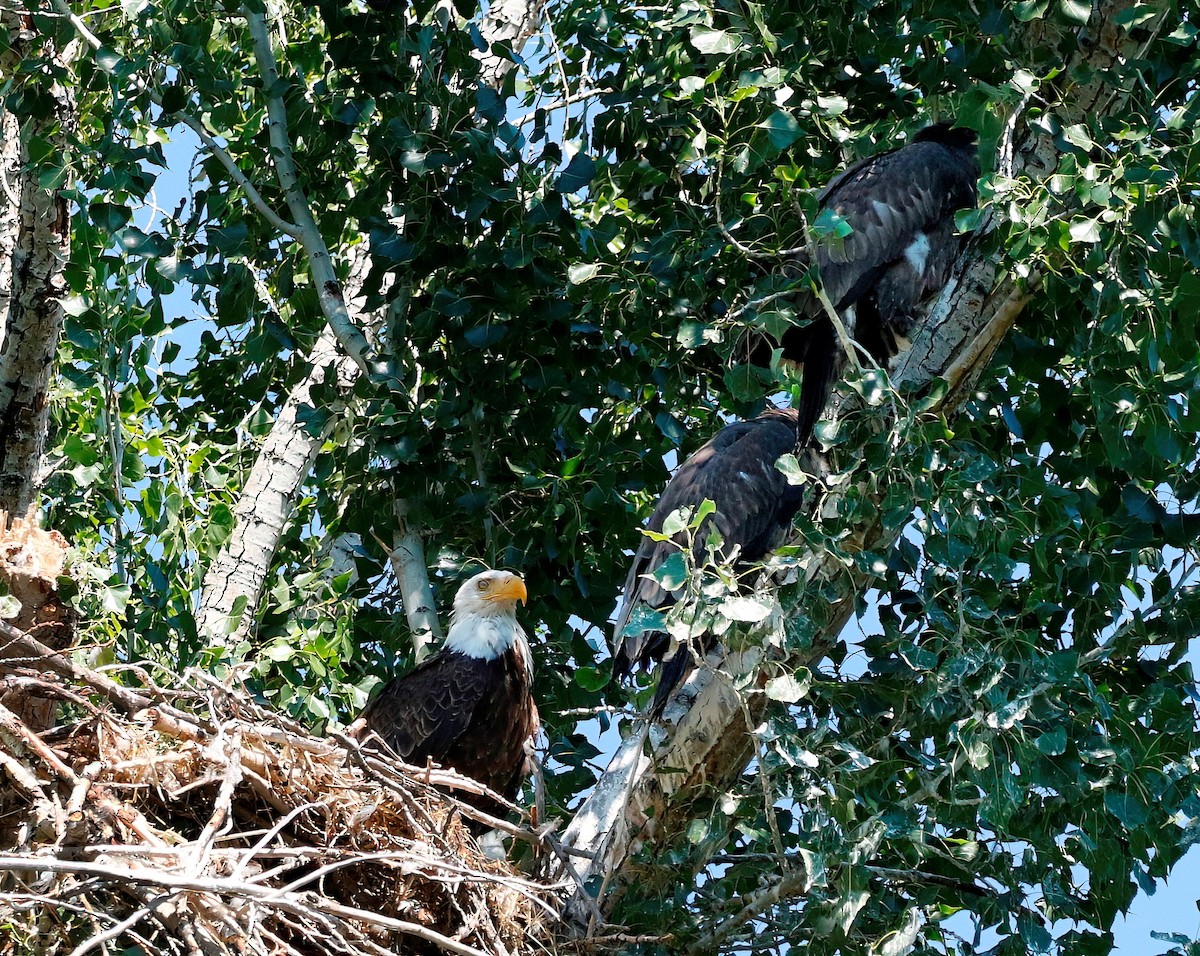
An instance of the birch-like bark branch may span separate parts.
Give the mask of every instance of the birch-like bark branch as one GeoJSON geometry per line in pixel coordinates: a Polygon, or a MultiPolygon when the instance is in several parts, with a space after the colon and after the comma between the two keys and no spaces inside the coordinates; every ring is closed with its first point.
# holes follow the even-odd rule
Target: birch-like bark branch
{"type": "Polygon", "coordinates": [[[310,355],[310,372],[289,394],[263,444],[234,507],[235,527],[228,543],[211,563],[204,576],[197,613],[197,629],[209,641],[232,634],[230,643],[236,643],[249,632],[280,540],[294,512],[296,497],[322,446],[345,406],[340,403],[326,410],[328,417],[324,426],[316,435],[306,429],[300,418],[301,410],[312,405],[311,390],[329,373],[342,394],[349,394],[359,370],[340,350],[331,328],[327,326],[310,355]]]}
{"type": "Polygon", "coordinates": [[[386,363],[379,359],[363,332],[351,318],[328,246],[319,229],[295,167],[284,99],[280,92],[285,83],[279,74],[265,14],[246,10],[245,14],[264,87],[268,116],[268,132],[275,171],[290,212],[298,227],[298,238],[304,249],[323,315],[343,347],[363,372],[382,382],[389,379],[386,363]]]}
{"type": "MultiPolygon", "coordinates": [[[[46,82],[53,108],[45,115],[20,118],[0,110],[0,511],[23,515],[35,498],[36,482],[49,428],[49,388],[63,315],[62,300],[67,287],[64,272],[69,252],[69,224],[66,202],[57,187],[45,188],[38,183],[41,170],[30,166],[27,144],[32,135],[57,146],[56,153],[66,163],[68,134],[74,123],[74,103],[69,90],[56,82],[46,82]]],[[[9,45],[0,58],[0,76],[11,76],[33,27],[23,16],[7,12],[0,15],[0,24],[8,33],[9,45]]]]}
{"type": "Polygon", "coordinates": [[[420,662],[429,654],[435,640],[440,642],[443,634],[437,615],[437,609],[428,575],[428,568],[422,535],[410,524],[408,502],[402,499],[395,501],[394,510],[396,524],[389,561],[398,581],[403,605],[412,635],[416,661],[420,662]]]}
{"type": "MultiPolygon", "coordinates": [[[[725,656],[719,647],[709,658],[709,665],[697,671],[666,711],[667,735],[645,756],[639,732],[629,736],[566,832],[563,843],[589,862],[584,877],[592,886],[603,886],[602,910],[610,912],[622,888],[636,879],[635,857],[643,850],[652,854],[668,845],[690,819],[693,798],[729,786],[753,755],[746,715],[756,724],[765,709],[765,694],[751,693],[744,708],[745,682],[760,690],[770,674],[816,663],[833,644],[853,611],[855,596],[869,586],[871,577],[829,554],[814,554],[799,563],[812,579],[823,581],[822,602],[829,602],[812,648],[764,668],[761,652],[725,656]]],[[[998,254],[970,252],[892,378],[897,385],[921,386],[943,378],[950,386],[939,410],[949,415],[963,402],[1027,301],[1036,278],[1018,283],[1002,271],[998,254]]],[[[1068,75],[1080,67],[1090,68],[1091,82],[1072,87],[1056,112],[1064,124],[1119,110],[1128,95],[1105,84],[1107,69],[1138,50],[1114,18],[1133,1],[1104,2],[1092,20],[1092,44],[1079,54],[1068,75]]],[[[1038,182],[1055,170],[1059,155],[1050,137],[1040,130],[1026,129],[1015,141],[1012,173],[1038,182]]],[[[847,551],[885,548],[902,529],[877,526],[860,529],[854,541],[842,542],[847,551]]],[[[577,899],[569,914],[578,927],[588,927],[592,907],[577,899]]],[[[1045,31],[1051,27],[1036,22],[1030,30],[1045,31]]],[[[762,626],[764,633],[778,623],[769,621],[762,626]]],[[[1156,4],[1161,18],[1165,4],[1156,4]]]]}

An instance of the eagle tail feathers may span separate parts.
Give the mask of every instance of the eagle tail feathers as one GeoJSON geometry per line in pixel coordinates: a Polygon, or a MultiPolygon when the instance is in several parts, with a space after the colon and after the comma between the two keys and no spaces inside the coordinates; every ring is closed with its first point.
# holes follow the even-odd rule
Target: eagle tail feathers
{"type": "Polygon", "coordinates": [[[796,453],[808,447],[817,421],[827,402],[841,364],[839,353],[840,346],[831,322],[814,323],[805,359],[798,408],[796,453]]]}

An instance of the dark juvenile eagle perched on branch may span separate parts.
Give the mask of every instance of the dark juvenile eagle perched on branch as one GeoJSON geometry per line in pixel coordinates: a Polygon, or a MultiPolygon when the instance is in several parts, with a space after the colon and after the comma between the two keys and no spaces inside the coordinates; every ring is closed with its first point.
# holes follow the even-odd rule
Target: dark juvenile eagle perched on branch
{"type": "MultiPolygon", "coordinates": [[[[697,508],[708,498],[717,509],[692,536],[693,558],[702,562],[710,527],[724,539],[718,558],[727,561],[736,555],[741,565],[758,560],[779,545],[803,498],[803,486],[791,485],[775,464],[779,457],[797,448],[797,412],[792,409],[770,409],[755,419],[726,426],[679,467],[662,494],[648,523],[649,530],[661,533],[665,519],[678,508],[697,508]]],[[[669,655],[670,637],[660,629],[625,634],[635,608],[666,609],[676,602],[680,592],[668,591],[651,576],[671,555],[689,546],[688,534],[682,531],[664,542],[643,536],[625,584],[623,601],[614,632],[614,676],[628,678],[635,666],[649,667],[652,662],[663,661],[653,709],[658,714],[691,667],[691,649],[678,647],[669,655]]]]}
{"type": "MultiPolygon", "coordinates": [[[[820,283],[851,338],[882,367],[906,346],[923,306],[943,290],[960,249],[955,222],[956,211],[976,206],[979,169],[975,131],[943,121],[919,131],[908,145],[863,159],[835,177],[821,193],[820,206],[844,220],[853,231],[841,238],[823,237],[815,242],[815,258],[820,283]]],[[[779,341],[783,360],[803,365],[798,434],[801,447],[807,444],[815,424],[847,359],[832,322],[814,295],[803,296],[799,306],[809,323],[786,330],[779,341]]]]}
{"type": "MultiPolygon", "coordinates": [[[[368,746],[373,734],[407,763],[420,766],[431,760],[475,780],[512,801],[526,772],[526,742],[538,731],[538,712],[531,695],[532,661],[527,639],[515,616],[516,603],[527,601],[526,585],[520,576],[506,571],[485,571],[463,582],[455,596],[452,622],[442,649],[407,674],[393,678],[365,708],[353,729],[368,746]]],[[[466,801],[493,815],[504,816],[505,808],[487,797],[465,796],[466,801]]]]}

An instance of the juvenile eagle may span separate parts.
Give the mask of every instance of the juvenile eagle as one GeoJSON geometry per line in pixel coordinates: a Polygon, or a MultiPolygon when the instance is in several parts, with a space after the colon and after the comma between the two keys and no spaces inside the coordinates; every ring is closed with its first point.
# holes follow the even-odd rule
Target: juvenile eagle
{"type": "MultiPolygon", "coordinates": [[[[823,238],[816,243],[815,256],[820,282],[850,335],[882,367],[906,346],[921,307],[943,290],[961,246],[955,227],[955,212],[977,205],[977,134],[943,121],[919,131],[908,145],[863,159],[835,177],[823,190],[819,205],[844,219],[854,230],[843,239],[823,238]]],[[[832,323],[813,295],[807,295],[800,304],[809,324],[785,330],[779,343],[784,361],[803,365],[798,433],[799,445],[805,446],[846,358],[832,323]]]]}
{"type": "MultiPolygon", "coordinates": [[[[518,574],[493,570],[476,574],[461,585],[455,597],[452,622],[442,649],[407,674],[393,678],[363,711],[355,725],[360,738],[369,746],[372,733],[407,763],[424,765],[428,759],[472,778],[512,801],[526,772],[525,742],[539,729],[537,709],[531,695],[532,661],[527,639],[515,616],[516,603],[527,601],[526,584],[518,574]]],[[[506,810],[494,800],[468,795],[465,799],[486,812],[502,816],[506,810]]]]}
{"type": "MultiPolygon", "coordinates": [[[[676,509],[698,507],[708,498],[717,508],[694,535],[693,552],[697,561],[704,559],[704,545],[711,526],[724,538],[719,558],[726,561],[736,554],[741,565],[761,559],[780,543],[802,501],[803,487],[791,484],[775,464],[779,457],[796,449],[798,413],[792,409],[769,409],[753,420],[734,423],[723,428],[680,466],[665,488],[648,522],[649,530],[661,532],[665,519],[676,509]]],[[[666,633],[652,630],[625,634],[635,608],[668,609],[680,594],[666,590],[650,575],[672,555],[689,544],[686,533],[681,533],[664,542],[643,536],[626,580],[622,604],[614,631],[614,677],[626,679],[637,665],[646,668],[659,661],[663,661],[652,710],[660,714],[676,688],[693,667],[690,649],[678,647],[669,655],[670,639],[666,633]]]]}

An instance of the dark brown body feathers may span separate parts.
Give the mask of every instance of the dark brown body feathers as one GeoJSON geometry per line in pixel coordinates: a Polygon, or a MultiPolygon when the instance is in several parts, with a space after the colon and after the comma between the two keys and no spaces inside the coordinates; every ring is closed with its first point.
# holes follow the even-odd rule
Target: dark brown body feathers
{"type": "MultiPolygon", "coordinates": [[[[516,645],[491,661],[443,649],[405,675],[393,678],[362,713],[364,743],[369,743],[368,734],[373,732],[404,761],[421,766],[430,760],[478,781],[511,801],[515,798],[526,770],[525,743],[539,727],[537,710],[531,695],[531,676],[525,656],[516,645]]],[[[503,816],[507,811],[494,800],[463,794],[464,799],[488,813],[503,816]]]]}
{"type": "MultiPolygon", "coordinates": [[[[854,231],[843,239],[822,239],[816,246],[816,265],[827,296],[841,316],[849,334],[883,367],[906,344],[921,307],[944,288],[961,247],[955,228],[956,211],[976,206],[979,170],[975,131],[940,122],[920,131],[908,145],[861,160],[834,178],[821,194],[821,206],[846,220],[854,231]]],[[[811,323],[787,330],[780,342],[784,359],[804,366],[800,406],[799,439],[805,445],[845,362],[844,351],[815,297],[807,295],[799,305],[811,323]]]]}

